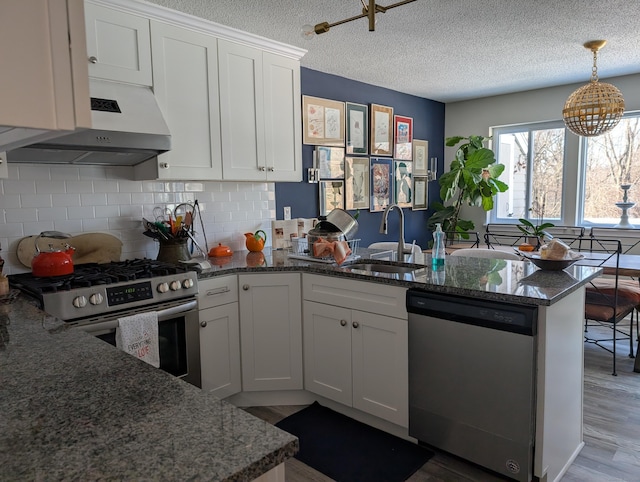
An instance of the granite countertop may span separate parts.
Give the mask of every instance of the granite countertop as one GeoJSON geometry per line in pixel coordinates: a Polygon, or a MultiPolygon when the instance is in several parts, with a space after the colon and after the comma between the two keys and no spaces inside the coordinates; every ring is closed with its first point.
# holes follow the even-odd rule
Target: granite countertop
{"type": "MultiPolygon", "coordinates": [[[[376,273],[349,269],[349,260],[339,267],[334,263],[327,263],[291,258],[287,251],[265,249],[263,253],[253,253],[246,251],[235,252],[232,256],[208,259],[213,268],[203,270],[199,275],[199,280],[226,274],[277,271],[300,271],[395,285],[460,296],[512,303],[536,305],[552,305],[602,273],[602,268],[574,265],[562,271],[542,271],[530,262],[456,256],[447,256],[444,272],[434,272],[431,268],[431,256],[425,253],[414,256],[412,262],[402,264],[416,268],[411,274],[399,274],[376,273]]],[[[378,250],[360,249],[356,253],[361,257],[353,262],[361,262],[385,253],[378,250]]],[[[381,263],[392,263],[380,259],[381,263]]]]}
{"type": "Polygon", "coordinates": [[[63,323],[41,311],[21,294],[12,304],[0,304],[0,480],[252,480],[294,455],[298,449],[297,438],[187,383],[122,352],[94,337],[79,330],[68,329],[63,323]]]}

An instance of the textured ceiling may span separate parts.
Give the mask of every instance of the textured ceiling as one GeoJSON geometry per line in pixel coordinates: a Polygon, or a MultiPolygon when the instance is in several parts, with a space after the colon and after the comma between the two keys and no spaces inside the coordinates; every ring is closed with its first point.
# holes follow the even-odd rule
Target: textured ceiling
{"type": "MultiPolygon", "coordinates": [[[[331,28],[329,32],[307,40],[301,36],[301,26],[326,21],[331,23],[360,14],[362,7],[360,0],[151,0],[157,3],[265,37],[306,49],[308,53],[302,59],[302,66],[437,101],[448,102],[578,82],[588,82],[591,72],[592,54],[581,45],[588,40],[605,39],[609,41],[598,57],[598,71],[601,79],[640,72],[640,0],[418,0],[377,15],[376,32],[369,32],[367,19],[361,19],[331,28]]],[[[379,5],[391,5],[398,0],[378,0],[379,5]]]]}

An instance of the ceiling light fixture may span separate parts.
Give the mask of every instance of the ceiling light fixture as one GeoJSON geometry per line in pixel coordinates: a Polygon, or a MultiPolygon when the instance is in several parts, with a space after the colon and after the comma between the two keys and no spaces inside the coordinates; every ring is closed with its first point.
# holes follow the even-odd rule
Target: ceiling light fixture
{"type": "Polygon", "coordinates": [[[566,101],[562,112],[565,125],[574,133],[581,136],[592,137],[600,135],[614,128],[619,122],[624,112],[625,105],[623,97],[619,89],[609,83],[602,83],[598,82],[597,65],[597,52],[606,44],[606,40],[594,40],[586,43],[583,46],[593,52],[593,65],[590,83],[579,88],[570,95],[566,101]]]}
{"type": "Polygon", "coordinates": [[[369,31],[375,31],[376,18],[375,17],[376,13],[384,13],[388,10],[409,3],[415,2],[417,0],[404,0],[391,5],[385,6],[377,5],[374,0],[368,0],[368,6],[365,2],[365,0],[361,0],[362,6],[362,14],[333,23],[323,22],[319,23],[314,26],[306,24],[302,28],[302,35],[306,38],[312,38],[315,34],[319,35],[328,32],[330,28],[339,25],[353,21],[361,18],[368,17],[369,23],[369,31]]]}

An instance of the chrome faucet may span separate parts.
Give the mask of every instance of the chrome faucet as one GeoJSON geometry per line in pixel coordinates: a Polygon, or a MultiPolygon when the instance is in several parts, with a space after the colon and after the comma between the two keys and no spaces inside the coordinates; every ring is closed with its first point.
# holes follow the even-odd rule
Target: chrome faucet
{"type": "Polygon", "coordinates": [[[404,215],[403,211],[401,207],[394,203],[389,205],[385,210],[383,214],[382,220],[379,232],[382,234],[387,234],[387,224],[389,212],[395,208],[399,211],[400,217],[400,223],[399,236],[397,250],[397,261],[404,261],[404,254],[412,254],[413,250],[412,246],[405,247],[404,238],[404,215]]]}

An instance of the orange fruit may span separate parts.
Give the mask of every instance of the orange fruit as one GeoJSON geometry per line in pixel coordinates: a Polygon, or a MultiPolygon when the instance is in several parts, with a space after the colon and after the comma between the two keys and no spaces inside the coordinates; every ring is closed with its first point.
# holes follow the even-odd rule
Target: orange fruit
{"type": "Polygon", "coordinates": [[[519,250],[527,252],[534,251],[535,247],[530,244],[526,243],[524,243],[519,246],[519,250]]]}

